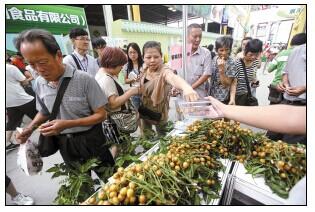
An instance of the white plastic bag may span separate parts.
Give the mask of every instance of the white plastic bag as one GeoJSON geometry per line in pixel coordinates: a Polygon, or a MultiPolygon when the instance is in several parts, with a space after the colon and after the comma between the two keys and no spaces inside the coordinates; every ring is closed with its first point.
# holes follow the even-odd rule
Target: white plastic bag
{"type": "Polygon", "coordinates": [[[39,152],[37,146],[34,144],[29,140],[27,140],[24,144],[20,144],[20,146],[18,152],[17,160],[17,164],[25,173],[25,174],[29,176],[38,174],[42,169],[43,165],[43,162],[39,152]]]}

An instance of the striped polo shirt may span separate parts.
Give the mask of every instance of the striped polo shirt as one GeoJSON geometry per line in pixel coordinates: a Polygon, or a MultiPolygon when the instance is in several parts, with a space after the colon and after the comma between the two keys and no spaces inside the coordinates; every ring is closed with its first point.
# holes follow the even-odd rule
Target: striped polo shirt
{"type": "MultiPolygon", "coordinates": [[[[246,83],[245,76],[242,65],[240,59],[237,59],[235,63],[236,69],[237,86],[236,91],[236,95],[239,95],[244,94],[248,92],[246,83]]],[[[249,83],[249,87],[251,83],[251,82],[255,81],[256,77],[257,68],[259,64],[259,60],[255,60],[250,67],[246,67],[246,71],[249,83]]]]}
{"type": "MultiPolygon", "coordinates": [[[[51,86],[50,83],[40,76],[37,79],[35,83],[37,87],[36,92],[37,96],[36,101],[36,107],[43,115],[47,116],[51,113],[55,100],[57,93],[62,81],[66,77],[71,77],[70,81],[63,97],[60,107],[59,112],[56,119],[71,120],[82,118],[89,116],[93,114],[93,110],[97,109],[103,106],[107,103],[107,99],[95,79],[85,72],[76,70],[70,66],[65,64],[65,71],[59,82],[58,87],[51,86]],[[44,103],[47,108],[43,108],[40,103],[44,103]]],[[[62,134],[86,131],[92,127],[92,126],[82,126],[65,129],[60,133],[62,134]]]]}

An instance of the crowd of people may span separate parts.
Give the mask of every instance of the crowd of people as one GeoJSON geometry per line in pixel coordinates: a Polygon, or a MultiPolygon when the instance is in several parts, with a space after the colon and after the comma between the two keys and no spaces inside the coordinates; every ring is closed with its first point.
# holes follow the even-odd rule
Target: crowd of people
{"type": "MultiPolygon", "coordinates": [[[[163,63],[163,56],[161,45],[158,41],[149,41],[144,44],[141,52],[139,45],[133,41],[127,46],[126,53],[118,47],[108,47],[102,37],[91,40],[97,59],[88,54],[90,39],[86,30],[79,28],[72,29],[69,34],[73,47],[73,52],[64,57],[58,44],[51,33],[40,29],[32,29],[21,32],[15,40],[15,46],[20,53],[13,58],[7,58],[6,71],[6,107],[7,113],[6,140],[12,148],[16,146],[12,141],[12,132],[21,125],[24,114],[33,120],[24,127],[22,133],[16,133],[16,141],[23,144],[37,128],[43,136],[52,136],[66,164],[71,166],[72,162],[84,163],[90,158],[97,157],[101,162],[100,166],[113,166],[123,140],[115,141],[104,147],[104,127],[101,123],[108,119],[118,137],[131,134],[124,127],[123,119],[119,122],[114,121],[114,114],[133,110],[137,113],[138,124],[142,136],[146,130],[154,132],[159,136],[165,135],[168,116],[171,91],[175,88],[186,101],[195,101],[206,98],[213,103],[213,118],[229,118],[246,122],[247,109],[239,108],[231,105],[248,106],[257,106],[258,102],[255,95],[259,82],[256,74],[261,65],[262,41],[246,37],[242,40],[241,52],[236,55],[232,54],[233,39],[229,36],[222,36],[216,39],[215,45],[210,46],[211,51],[201,46],[202,28],[200,24],[190,24],[188,28],[188,41],[192,46],[190,58],[185,75],[182,70],[172,70],[168,65],[163,63]],[[119,72],[124,72],[124,83],[131,87],[126,91],[118,79],[119,72]],[[56,119],[51,120],[51,114],[57,109],[56,119]],[[67,80],[64,93],[58,92],[67,80]],[[56,104],[58,97],[62,102],[56,104]]],[[[302,33],[294,36],[291,42],[291,47],[280,52],[270,64],[267,71],[276,70],[275,80],[270,85],[270,99],[278,95],[280,100],[276,102],[270,100],[272,104],[283,104],[299,106],[305,112],[306,98],[306,34],[302,33]]],[[[276,111],[284,109],[281,107],[273,107],[270,119],[263,119],[265,124],[250,121],[247,123],[271,130],[266,134],[273,139],[280,139],[292,143],[306,143],[304,119],[290,125],[292,130],[283,130],[280,122],[274,127],[267,125],[272,120],[287,119],[278,115],[276,111]],[[295,124],[303,127],[294,128],[295,124]]],[[[35,201],[16,201],[16,204],[33,204],[35,201]]],[[[261,112],[257,109],[251,109],[253,115],[261,112]]],[[[292,111],[300,114],[301,110],[293,107],[292,111]]],[[[6,186],[10,185],[10,180],[6,178],[6,186]]],[[[18,195],[16,191],[12,196],[13,200],[18,195]]],[[[96,166],[95,173],[100,174],[96,166]]]]}

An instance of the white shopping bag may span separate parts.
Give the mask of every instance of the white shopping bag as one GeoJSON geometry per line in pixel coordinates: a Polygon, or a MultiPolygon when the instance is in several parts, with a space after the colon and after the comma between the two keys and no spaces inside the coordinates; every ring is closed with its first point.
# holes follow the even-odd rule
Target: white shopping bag
{"type": "MultiPolygon", "coordinates": [[[[32,140],[27,140],[25,143],[20,145],[18,152],[17,160],[17,164],[25,173],[25,174],[29,176],[38,174],[42,169],[43,165],[43,162],[39,152],[37,146],[30,141],[32,140]]],[[[18,130],[19,132],[23,129],[19,128],[18,130]]]]}

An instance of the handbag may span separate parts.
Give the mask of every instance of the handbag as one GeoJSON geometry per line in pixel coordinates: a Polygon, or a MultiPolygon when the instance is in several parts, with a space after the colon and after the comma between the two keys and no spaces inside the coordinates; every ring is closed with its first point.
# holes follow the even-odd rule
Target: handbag
{"type": "MultiPolygon", "coordinates": [[[[121,106],[121,110],[116,112],[111,112],[109,115],[109,121],[114,124],[117,125],[112,127],[116,127],[119,133],[132,133],[136,131],[138,127],[137,122],[137,114],[135,109],[130,100],[128,100],[126,106],[125,104],[121,106]]],[[[108,76],[112,78],[114,82],[118,92],[119,96],[123,96],[124,92],[120,85],[109,75],[108,76]]],[[[108,123],[104,123],[103,126],[108,125],[108,123]]],[[[107,129],[103,129],[104,132],[107,129]]]]}
{"type": "Polygon", "coordinates": [[[240,95],[244,97],[241,98],[246,98],[241,100],[239,95],[237,98],[238,98],[237,102],[241,103],[238,105],[251,106],[258,106],[258,101],[256,97],[252,96],[251,91],[249,84],[248,77],[247,75],[244,61],[241,59],[242,66],[244,73],[246,82],[247,90],[248,91],[246,95],[240,95]]]}
{"type": "Polygon", "coordinates": [[[162,114],[158,112],[155,112],[151,110],[146,107],[145,107],[141,102],[139,107],[138,110],[140,117],[141,118],[147,120],[151,120],[159,122],[161,120],[162,116],[162,114]]]}
{"type": "MultiPolygon", "coordinates": [[[[58,151],[57,137],[55,136],[45,136],[41,134],[40,134],[38,142],[38,148],[39,152],[42,157],[47,157],[54,154],[58,151]]],[[[55,100],[51,114],[49,116],[49,121],[54,120],[57,116],[62,99],[68,85],[71,79],[72,78],[66,77],[63,80],[57,93],[56,100],[55,100]]],[[[43,108],[44,108],[48,111],[47,106],[46,108],[45,104],[40,101],[39,102],[43,108]]]]}
{"type": "Polygon", "coordinates": [[[272,103],[280,103],[283,99],[283,94],[276,89],[276,85],[271,84],[267,87],[269,88],[269,93],[268,100],[272,103]]]}

